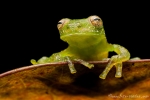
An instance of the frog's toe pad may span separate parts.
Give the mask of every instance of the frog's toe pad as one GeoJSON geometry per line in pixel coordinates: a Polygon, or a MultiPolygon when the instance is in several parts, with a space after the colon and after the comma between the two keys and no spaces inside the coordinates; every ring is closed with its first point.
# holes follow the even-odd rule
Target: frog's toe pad
{"type": "Polygon", "coordinates": [[[116,72],[115,76],[116,78],[120,78],[122,75],[122,73],[120,72],[116,72]]]}
{"type": "Polygon", "coordinates": [[[75,74],[77,72],[75,71],[71,71],[71,74],[75,74]]]}
{"type": "Polygon", "coordinates": [[[94,65],[92,64],[88,64],[87,68],[88,67],[90,69],[94,67],[94,65]]]}
{"type": "Polygon", "coordinates": [[[36,60],[35,59],[31,59],[30,62],[33,64],[37,64],[36,60]]]}
{"type": "Polygon", "coordinates": [[[103,73],[99,75],[99,78],[104,79],[106,78],[106,74],[103,73]]]}

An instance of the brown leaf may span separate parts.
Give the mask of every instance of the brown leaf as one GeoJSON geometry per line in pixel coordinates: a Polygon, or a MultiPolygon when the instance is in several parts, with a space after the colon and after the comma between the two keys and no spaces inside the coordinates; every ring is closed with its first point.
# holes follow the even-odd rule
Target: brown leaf
{"type": "Polygon", "coordinates": [[[146,100],[150,99],[150,59],[144,59],[142,60],[131,60],[123,63],[123,76],[120,78],[115,78],[115,68],[112,69],[107,76],[108,77],[104,80],[103,80],[99,78],[99,74],[103,71],[107,63],[107,61],[91,61],[95,66],[94,68],[90,69],[86,67],[75,62],[75,67],[77,71],[77,73],[73,74],[71,74],[67,65],[68,64],[64,62],[56,63],[52,63],[35,65],[23,67],[16,69],[0,74],[0,100],[102,100],[100,99],[107,100],[120,100],[124,99],[133,100],[146,100]]]}

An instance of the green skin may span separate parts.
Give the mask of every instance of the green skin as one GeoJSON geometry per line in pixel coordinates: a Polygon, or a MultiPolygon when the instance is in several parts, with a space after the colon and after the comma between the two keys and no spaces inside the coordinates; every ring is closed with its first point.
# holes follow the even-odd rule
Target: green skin
{"type": "Polygon", "coordinates": [[[114,52],[118,53],[110,58],[109,57],[109,61],[106,67],[99,77],[102,79],[105,79],[108,73],[113,66],[117,67],[116,68],[116,72],[115,77],[119,78],[120,77],[122,76],[122,62],[126,61],[130,59],[130,54],[127,49],[117,44],[112,44],[108,43],[106,38],[102,20],[101,19],[100,17],[93,15],[95,16],[91,16],[85,19],[73,19],[73,20],[66,18],[63,19],[58,22],[58,28],[60,35],[60,37],[61,39],[69,44],[68,48],[58,53],[55,53],[53,54],[49,57],[43,57],[36,62],[33,58],[31,61],[32,64],[39,64],[43,63],[54,62],[67,61],[71,74],[76,73],[76,69],[74,67],[74,63],[73,65],[72,61],[77,61],[89,68],[91,68],[95,66],[85,61],[103,60],[106,60],[108,57],[108,52],[114,52]]]}

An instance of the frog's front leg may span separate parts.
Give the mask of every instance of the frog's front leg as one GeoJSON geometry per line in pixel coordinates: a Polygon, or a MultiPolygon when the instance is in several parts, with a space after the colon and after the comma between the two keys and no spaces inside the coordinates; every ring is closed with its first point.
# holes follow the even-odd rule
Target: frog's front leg
{"type": "Polygon", "coordinates": [[[118,55],[115,55],[111,57],[106,67],[102,73],[101,73],[99,77],[102,79],[105,79],[107,75],[111,68],[115,65],[116,69],[116,72],[115,77],[119,77],[118,78],[122,76],[122,62],[126,61],[130,59],[130,52],[129,54],[128,50],[121,46],[120,45],[114,44],[115,45],[111,45],[113,49],[112,51],[116,52],[118,55]]]}

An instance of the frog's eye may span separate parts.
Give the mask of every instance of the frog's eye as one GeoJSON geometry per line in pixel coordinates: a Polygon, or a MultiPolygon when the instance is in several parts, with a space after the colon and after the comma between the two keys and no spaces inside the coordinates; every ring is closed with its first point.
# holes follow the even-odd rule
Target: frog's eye
{"type": "Polygon", "coordinates": [[[70,20],[67,18],[63,18],[65,19],[62,19],[58,22],[57,27],[59,29],[63,27],[65,23],[66,23],[70,20]]]}
{"type": "Polygon", "coordinates": [[[92,25],[97,26],[95,27],[99,27],[102,26],[102,22],[101,18],[95,15],[94,16],[90,16],[89,19],[92,25]]]}

